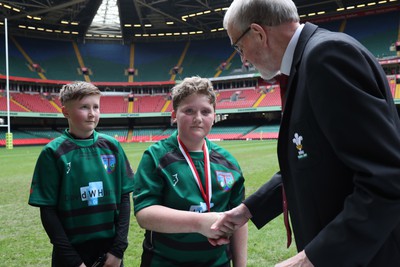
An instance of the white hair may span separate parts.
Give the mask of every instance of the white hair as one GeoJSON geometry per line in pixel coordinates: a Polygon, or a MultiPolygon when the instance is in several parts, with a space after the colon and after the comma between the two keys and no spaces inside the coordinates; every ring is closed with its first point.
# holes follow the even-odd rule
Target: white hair
{"type": "Polygon", "coordinates": [[[223,25],[226,30],[230,26],[234,26],[239,30],[243,31],[252,23],[269,26],[276,26],[288,22],[299,22],[300,20],[296,6],[292,0],[234,0],[228,9],[224,16],[223,25]]]}

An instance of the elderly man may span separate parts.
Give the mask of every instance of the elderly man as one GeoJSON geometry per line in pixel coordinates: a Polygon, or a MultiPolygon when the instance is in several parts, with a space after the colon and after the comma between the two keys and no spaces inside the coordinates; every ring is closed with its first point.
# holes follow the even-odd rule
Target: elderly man
{"type": "MultiPolygon", "coordinates": [[[[310,23],[300,24],[296,6],[291,0],[234,0],[224,16],[224,24],[232,43],[244,62],[249,62],[254,65],[265,79],[271,79],[279,74],[288,76],[286,93],[282,92],[284,108],[278,142],[278,155],[280,171],[257,191],[236,208],[223,214],[213,228],[230,233],[251,219],[256,226],[260,228],[283,212],[285,220],[289,216],[299,254],[275,266],[321,266],[325,267],[352,266],[400,266],[400,122],[398,113],[394,104],[385,73],[375,58],[364,46],[348,35],[328,31],[310,23]]],[[[209,241],[214,245],[227,242],[226,237],[209,241]]],[[[287,220],[288,240],[290,245],[291,229],[287,220]]]]}

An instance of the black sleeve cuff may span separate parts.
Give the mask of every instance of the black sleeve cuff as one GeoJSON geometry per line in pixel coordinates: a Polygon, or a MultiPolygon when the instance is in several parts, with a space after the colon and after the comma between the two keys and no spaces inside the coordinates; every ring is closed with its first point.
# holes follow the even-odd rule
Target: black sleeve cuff
{"type": "Polygon", "coordinates": [[[54,251],[59,259],[60,259],[64,262],[66,266],[70,266],[74,267],[76,266],[80,266],[83,262],[80,256],[73,247],[69,241],[69,240],[60,221],[55,207],[46,206],[44,207],[40,207],[40,214],[42,223],[45,230],[50,239],[50,240],[54,247],[54,251]]]}
{"type": "Polygon", "coordinates": [[[282,179],[280,173],[276,173],[270,180],[262,186],[254,193],[242,202],[247,206],[247,207],[252,215],[252,221],[259,230],[261,228],[270,221],[278,216],[283,212],[282,203],[282,179]]]}
{"type": "Polygon", "coordinates": [[[121,196],[120,212],[119,214],[118,221],[116,225],[116,235],[114,239],[113,245],[108,253],[110,253],[118,258],[122,259],[125,251],[128,246],[128,235],[130,219],[131,206],[130,205],[130,194],[128,193],[121,196]]]}

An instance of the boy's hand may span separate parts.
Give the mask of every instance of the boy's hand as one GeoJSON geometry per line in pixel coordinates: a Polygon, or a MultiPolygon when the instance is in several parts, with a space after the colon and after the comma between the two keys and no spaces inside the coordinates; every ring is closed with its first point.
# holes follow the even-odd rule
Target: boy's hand
{"type": "Polygon", "coordinates": [[[122,259],[120,259],[110,253],[107,253],[106,258],[106,260],[103,266],[104,267],[120,267],[121,265],[122,259]]]}

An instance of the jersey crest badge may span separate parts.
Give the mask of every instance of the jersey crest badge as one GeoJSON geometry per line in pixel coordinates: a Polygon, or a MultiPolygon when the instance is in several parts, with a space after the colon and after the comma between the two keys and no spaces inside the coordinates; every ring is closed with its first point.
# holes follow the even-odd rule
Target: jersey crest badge
{"type": "Polygon", "coordinates": [[[224,191],[228,191],[232,189],[233,185],[235,182],[234,178],[232,173],[228,172],[226,172],[216,171],[217,180],[219,185],[224,191]]]}
{"type": "Polygon", "coordinates": [[[111,173],[115,170],[116,160],[115,156],[113,155],[101,155],[101,157],[103,164],[104,167],[107,172],[107,173],[111,173]]]}
{"type": "Polygon", "coordinates": [[[308,156],[307,153],[304,152],[302,143],[303,139],[303,137],[297,133],[296,134],[295,132],[294,137],[292,140],[295,145],[296,145],[296,149],[298,150],[298,159],[300,159],[304,158],[308,156]]]}

